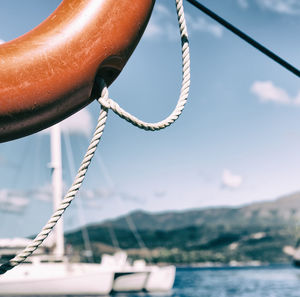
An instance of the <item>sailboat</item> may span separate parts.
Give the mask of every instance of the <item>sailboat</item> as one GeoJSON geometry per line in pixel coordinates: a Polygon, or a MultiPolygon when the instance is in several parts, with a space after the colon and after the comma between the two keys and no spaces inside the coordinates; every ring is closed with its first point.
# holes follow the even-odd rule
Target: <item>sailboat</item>
{"type": "Polygon", "coordinates": [[[112,290],[114,292],[136,292],[140,291],[155,292],[166,292],[171,290],[173,286],[175,278],[176,270],[175,266],[172,265],[160,267],[156,265],[146,265],[146,262],[143,260],[137,260],[130,264],[127,260],[127,255],[125,251],[120,251],[112,255],[103,255],[102,257],[101,264],[104,266],[109,266],[114,272],[114,280],[112,290]]]}
{"type": "MultiPolygon", "coordinates": [[[[72,294],[77,295],[96,295],[105,295],[111,292],[114,278],[114,273],[110,267],[99,264],[83,263],[70,263],[64,253],[64,246],[63,223],[61,219],[57,225],[54,233],[55,239],[55,247],[54,252],[50,255],[40,255],[32,256],[24,263],[18,266],[0,277],[0,295],[68,295],[72,294]]],[[[57,124],[51,128],[51,156],[52,178],[54,208],[56,209],[62,198],[62,174],[61,151],[60,126],[61,125],[57,124]]]]}
{"type": "MultiPolygon", "coordinates": [[[[105,295],[111,292],[126,292],[139,291],[158,292],[169,291],[173,286],[176,271],[175,266],[160,267],[156,265],[146,265],[145,260],[138,260],[130,264],[127,259],[127,255],[124,251],[120,251],[113,255],[103,255],[100,264],[84,263],[70,263],[65,255],[64,241],[63,222],[61,218],[54,230],[54,249],[50,255],[42,252],[30,257],[27,261],[0,277],[0,295],[68,295],[73,294],[80,295],[84,294],[89,295],[94,294],[101,295],[105,295]]],[[[51,157],[52,179],[54,210],[58,207],[62,198],[62,171],[61,148],[61,140],[60,125],[58,124],[51,128],[51,157]]],[[[27,240],[25,245],[29,244],[27,240]]]]}
{"type": "MultiPolygon", "coordinates": [[[[149,265],[142,258],[133,262],[129,260],[125,251],[120,249],[119,243],[111,225],[109,231],[113,245],[117,251],[114,255],[103,254],[101,260],[101,265],[108,267],[114,272],[114,278],[112,290],[114,292],[137,292],[141,291],[156,292],[164,292],[169,291],[172,289],[175,279],[176,269],[174,265],[165,266],[149,265]]],[[[138,244],[144,251],[148,249],[140,236],[132,218],[129,215],[126,219],[129,228],[136,239],[138,244]]],[[[72,150],[69,138],[64,134],[64,138],[66,145],[70,174],[75,175],[75,167],[72,150]]],[[[109,172],[102,160],[99,164],[106,173],[105,176],[112,189],[116,189],[113,192],[118,193],[112,178],[109,173],[109,172]]],[[[82,229],[83,233],[83,240],[86,251],[91,252],[91,248],[90,241],[87,229],[82,229]]],[[[85,221],[81,203],[78,203],[77,208],[81,223],[84,227],[85,221]]]]}
{"type": "MultiPolygon", "coordinates": [[[[1,126],[0,141],[12,140],[41,130],[63,119],[93,101],[97,89],[94,88],[96,77],[101,77],[110,85],[122,70],[141,37],[149,19],[155,0],[138,0],[133,7],[130,0],[116,1],[108,0],[104,1],[90,0],[84,1],[66,0],[40,25],[33,30],[19,38],[3,45],[0,49],[4,67],[0,74],[5,83],[0,90],[0,100],[4,108],[0,110],[1,126]],[[62,68],[62,63],[69,66],[62,68]]],[[[120,291],[145,290],[150,291],[167,290],[173,285],[176,267],[170,266],[167,270],[156,266],[148,266],[141,262],[130,265],[126,261],[122,265],[117,261],[115,266],[105,265],[105,261],[99,264],[69,263],[64,254],[63,226],[61,219],[55,230],[55,251],[50,255],[42,255],[31,256],[27,261],[0,277],[0,295],[66,295],[77,294],[95,295],[107,294],[113,290],[120,291]],[[172,272],[164,279],[165,271],[172,272]],[[137,287],[137,278],[142,280],[137,287]]],[[[61,155],[59,123],[51,129],[52,172],[54,205],[56,210],[62,196],[61,155]]],[[[185,102],[188,93],[189,83],[184,80],[180,101],[185,102]]],[[[185,26],[180,27],[185,40],[182,44],[187,44],[187,36],[185,26]]],[[[188,46],[181,51],[188,57],[188,46]]],[[[183,67],[185,74],[190,67],[183,67]]],[[[185,63],[189,66],[189,59],[184,59],[185,63]]],[[[180,19],[184,25],[183,18],[180,19]]]]}

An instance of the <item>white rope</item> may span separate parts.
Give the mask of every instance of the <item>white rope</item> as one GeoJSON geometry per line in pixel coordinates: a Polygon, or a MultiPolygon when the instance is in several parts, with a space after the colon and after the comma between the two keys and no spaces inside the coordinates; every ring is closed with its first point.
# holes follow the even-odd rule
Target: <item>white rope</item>
{"type": "MultiPolygon", "coordinates": [[[[0,267],[0,274],[2,274],[23,262],[40,246],[49,234],[53,229],[58,221],[61,217],[66,209],[71,203],[80,188],[85,177],[87,171],[95,152],[104,130],[107,118],[107,109],[102,105],[96,128],[91,141],[77,174],[72,185],[63,199],[59,207],[53,214],[41,231],[29,245],[21,252],[12,259],[6,263],[2,264],[0,267]]],[[[104,86],[101,93],[101,98],[107,98],[108,94],[107,86],[104,86]]]]}
{"type": "Polygon", "coordinates": [[[163,129],[169,126],[176,121],[182,112],[187,101],[188,96],[189,92],[190,82],[190,61],[189,46],[187,28],[185,20],[182,0],[176,0],[176,7],[181,38],[182,50],[182,84],[179,98],[176,106],[172,113],[165,119],[159,122],[151,123],[145,122],[132,115],[119,106],[114,100],[101,98],[99,102],[108,109],[112,110],[119,116],[134,125],[140,128],[145,130],[149,130],[153,131],[163,129]]]}
{"type": "Polygon", "coordinates": [[[172,113],[164,120],[156,123],[150,123],[144,122],[125,111],[114,101],[108,98],[108,91],[107,87],[102,79],[98,79],[97,82],[101,90],[101,95],[98,101],[101,105],[101,109],[96,128],[89,146],[76,176],[72,185],[63,199],[58,209],[53,214],[41,231],[29,245],[21,252],[12,259],[0,266],[0,275],[4,273],[23,262],[40,246],[52,230],[65,211],[71,203],[81,186],[104,130],[107,118],[108,109],[111,109],[122,118],[144,130],[159,130],[167,127],[176,121],[182,112],[186,103],[188,97],[190,84],[190,60],[188,39],[188,35],[185,20],[182,0],[175,0],[181,37],[182,51],[182,84],[179,98],[176,106],[172,113]]]}

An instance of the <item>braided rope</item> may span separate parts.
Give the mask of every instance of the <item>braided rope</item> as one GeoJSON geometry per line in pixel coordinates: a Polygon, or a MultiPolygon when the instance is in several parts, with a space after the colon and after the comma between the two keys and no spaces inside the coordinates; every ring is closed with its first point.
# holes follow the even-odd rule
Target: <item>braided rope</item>
{"type": "Polygon", "coordinates": [[[101,105],[101,109],[96,128],[89,146],[76,176],[72,185],[63,199],[60,205],[40,232],[30,244],[21,252],[12,259],[0,266],[0,275],[15,267],[25,261],[43,242],[54,228],[56,224],[75,197],[82,184],[89,166],[93,157],[104,130],[107,118],[108,109],[111,109],[122,118],[142,129],[154,131],[168,127],[178,119],[183,110],[188,98],[190,83],[190,60],[187,27],[185,20],[182,0],[175,0],[179,26],[180,30],[182,49],[182,84],[179,98],[176,106],[172,113],[164,120],[156,123],[150,123],[144,122],[133,116],[124,110],[114,101],[108,98],[108,90],[103,80],[97,79],[97,82],[101,89],[101,95],[98,101],[101,105]]]}
{"type": "Polygon", "coordinates": [[[185,20],[182,0],[176,0],[176,7],[181,38],[182,50],[182,84],[179,98],[176,106],[172,113],[166,118],[160,122],[152,123],[145,122],[132,115],[119,106],[114,100],[107,98],[108,99],[101,98],[99,101],[101,104],[103,106],[114,111],[114,113],[134,125],[140,128],[145,130],[149,130],[153,131],[163,129],[169,126],[176,121],[182,112],[187,101],[188,96],[189,92],[190,82],[190,61],[189,46],[187,28],[185,20]]]}
{"type": "MultiPolygon", "coordinates": [[[[95,131],[89,146],[81,164],[77,174],[72,185],[65,196],[61,202],[59,207],[53,214],[49,220],[32,242],[21,252],[12,259],[6,263],[2,264],[0,267],[0,274],[3,274],[7,271],[13,268],[26,260],[43,242],[49,234],[53,229],[58,221],[61,217],[66,209],[71,203],[80,188],[85,177],[87,171],[95,152],[104,130],[107,118],[107,114],[108,112],[106,108],[102,106],[95,131]]],[[[103,85],[103,88],[101,94],[101,98],[108,98],[108,92],[107,87],[103,85]]]]}

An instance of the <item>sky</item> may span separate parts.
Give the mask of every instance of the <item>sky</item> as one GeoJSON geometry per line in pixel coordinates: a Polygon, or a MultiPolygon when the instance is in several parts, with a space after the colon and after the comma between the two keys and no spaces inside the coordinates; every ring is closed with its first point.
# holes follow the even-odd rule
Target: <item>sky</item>
{"type": "MultiPolygon", "coordinates": [[[[269,59],[209,18],[188,3],[184,2],[190,41],[191,61],[191,87],[189,99],[184,112],[176,123],[169,128],[156,132],[148,132],[137,129],[110,112],[103,137],[79,195],[64,216],[65,229],[71,230],[85,223],[98,222],[139,209],[154,212],[218,206],[239,206],[258,201],[271,200],[300,190],[300,90],[298,78],[269,59]]],[[[131,113],[146,121],[158,121],[166,117],[173,110],[179,94],[181,79],[181,59],[180,44],[174,0],[157,0],[151,19],[141,41],[121,74],[109,89],[110,97],[131,113]]],[[[52,213],[49,138],[47,130],[34,135],[10,142],[0,144],[0,237],[26,236],[37,233],[52,213]]],[[[300,59],[300,0],[201,0],[202,3],[285,59],[298,68],[300,59]]],[[[99,105],[95,102],[62,124],[63,175],[65,190],[69,187],[86,149],[99,113],[99,105]]],[[[57,7],[60,1],[11,0],[0,2],[0,38],[2,42],[11,40],[35,27],[57,7]]]]}

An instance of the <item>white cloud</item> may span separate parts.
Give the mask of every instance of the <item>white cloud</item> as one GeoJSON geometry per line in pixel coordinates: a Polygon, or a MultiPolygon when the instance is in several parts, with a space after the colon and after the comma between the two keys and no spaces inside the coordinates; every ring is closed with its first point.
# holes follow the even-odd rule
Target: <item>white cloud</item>
{"type": "MultiPolygon", "coordinates": [[[[256,0],[256,3],[263,9],[282,14],[295,15],[299,15],[300,13],[300,1],[298,0],[256,0]]],[[[249,7],[249,1],[247,0],[237,0],[238,5],[242,8],[245,9],[249,7]]]]}
{"type": "Polygon", "coordinates": [[[4,189],[0,191],[0,211],[7,212],[12,212],[17,213],[21,212],[26,208],[29,203],[29,200],[19,193],[18,193],[4,189]]]}
{"type": "Polygon", "coordinates": [[[298,0],[257,0],[258,3],[262,8],[279,13],[293,15],[291,14],[297,15],[295,14],[300,14],[300,1],[298,0]]]}
{"type": "MultiPolygon", "coordinates": [[[[170,40],[177,40],[179,33],[178,25],[176,23],[176,17],[175,12],[170,12],[166,6],[160,4],[155,7],[152,16],[148,25],[145,32],[145,37],[153,39],[154,38],[166,38],[170,40]]],[[[223,33],[222,27],[214,23],[208,21],[204,18],[200,17],[195,18],[191,16],[186,13],[185,15],[186,17],[188,28],[189,33],[198,32],[202,32],[209,33],[216,37],[221,37],[223,33]]]]}
{"type": "Polygon", "coordinates": [[[231,189],[235,189],[241,186],[242,182],[243,182],[243,178],[239,175],[233,174],[230,170],[226,169],[223,170],[222,179],[222,185],[227,188],[231,189]]]}
{"type": "Polygon", "coordinates": [[[267,101],[271,101],[286,104],[288,104],[292,101],[286,91],[274,85],[273,82],[269,81],[257,81],[255,82],[254,82],[251,88],[251,92],[253,93],[259,97],[261,101],[265,102],[267,101]]]}
{"type": "MultiPolygon", "coordinates": [[[[26,194],[31,197],[38,200],[46,202],[51,202],[53,199],[53,187],[51,183],[49,183],[37,188],[29,191],[28,190],[26,194]]],[[[97,198],[107,198],[111,196],[111,193],[108,193],[108,190],[104,189],[100,191],[101,190],[91,190],[81,189],[80,191],[80,195],[83,200],[91,200],[97,198]]],[[[69,189],[69,186],[64,183],[63,186],[63,193],[65,193],[66,194],[69,189]]]]}
{"type": "Polygon", "coordinates": [[[259,99],[263,102],[274,102],[289,105],[300,105],[300,91],[296,97],[292,97],[283,89],[274,85],[275,84],[271,81],[255,81],[251,87],[251,92],[254,94],[259,97],[259,99]]]}
{"type": "Polygon", "coordinates": [[[179,31],[177,26],[175,24],[173,19],[172,21],[172,16],[168,9],[168,8],[161,4],[157,4],[154,8],[151,18],[145,32],[144,36],[147,38],[151,39],[165,37],[163,38],[167,38],[170,40],[175,40],[177,39],[179,35],[179,31]]]}
{"type": "Polygon", "coordinates": [[[0,39],[0,44],[2,44],[6,42],[2,39],[0,39]]]}
{"type": "Polygon", "coordinates": [[[160,26],[159,24],[154,21],[151,21],[148,25],[144,34],[145,37],[148,38],[153,38],[157,36],[163,35],[163,30],[160,26]]]}
{"type": "Polygon", "coordinates": [[[215,36],[216,37],[222,37],[223,33],[223,31],[222,27],[216,24],[208,22],[205,18],[200,17],[194,18],[187,14],[186,16],[188,25],[191,30],[191,32],[206,32],[211,34],[215,36]]]}
{"type": "Polygon", "coordinates": [[[247,0],[237,0],[238,3],[240,7],[242,7],[244,9],[248,8],[249,5],[247,0]]]}
{"type": "Polygon", "coordinates": [[[160,14],[162,15],[169,16],[171,15],[170,11],[163,5],[158,3],[155,7],[155,11],[160,14]]]}
{"type": "Polygon", "coordinates": [[[294,97],[293,104],[295,105],[299,105],[300,107],[300,90],[295,98],[294,97]]]}
{"type": "MultiPolygon", "coordinates": [[[[93,127],[92,124],[92,119],[91,115],[86,108],[84,108],[75,114],[61,122],[61,129],[62,133],[83,135],[88,137],[91,135],[93,127]]],[[[50,132],[50,128],[49,128],[42,131],[40,132],[43,134],[47,133],[48,135],[50,132]]]]}
{"type": "Polygon", "coordinates": [[[33,198],[38,200],[47,202],[52,201],[52,185],[49,183],[38,188],[27,192],[28,195],[33,198]]]}
{"type": "Polygon", "coordinates": [[[62,132],[70,134],[81,134],[86,136],[90,136],[92,131],[92,118],[90,114],[86,108],[83,109],[72,116],[63,121],[62,121],[61,125],[62,129],[62,132]]]}

